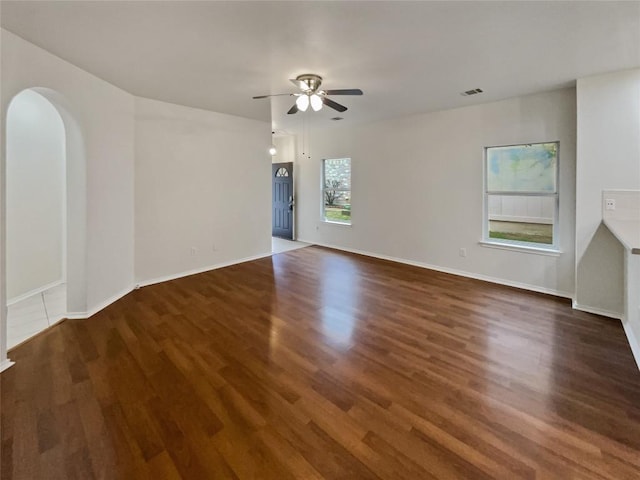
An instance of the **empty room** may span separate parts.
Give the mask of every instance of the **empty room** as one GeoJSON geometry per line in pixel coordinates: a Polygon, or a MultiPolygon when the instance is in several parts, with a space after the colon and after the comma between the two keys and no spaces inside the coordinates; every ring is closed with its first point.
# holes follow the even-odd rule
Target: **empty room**
{"type": "Polygon", "coordinates": [[[640,480],[640,1],[0,1],[0,132],[0,476],[2,480],[261,479],[506,479],[640,480]]]}

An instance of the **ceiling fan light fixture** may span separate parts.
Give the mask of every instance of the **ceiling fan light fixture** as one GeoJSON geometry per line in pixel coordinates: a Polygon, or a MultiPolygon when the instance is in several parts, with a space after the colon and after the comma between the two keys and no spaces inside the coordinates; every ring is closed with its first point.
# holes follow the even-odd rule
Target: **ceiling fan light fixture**
{"type": "Polygon", "coordinates": [[[299,110],[303,112],[307,110],[309,106],[310,100],[308,95],[304,94],[297,97],[296,104],[299,110]]]}
{"type": "MultiPolygon", "coordinates": [[[[325,106],[339,112],[347,111],[347,107],[329,98],[332,95],[361,95],[364,93],[359,89],[347,89],[319,90],[323,79],[319,75],[311,74],[298,75],[295,79],[289,79],[302,92],[289,94],[296,97],[296,102],[287,112],[288,115],[295,114],[299,112],[306,112],[311,104],[313,111],[320,111],[325,106]]],[[[253,97],[257,99],[286,94],[273,94],[253,97]]]]}
{"type": "Polygon", "coordinates": [[[311,106],[314,111],[318,111],[322,109],[323,104],[322,99],[319,95],[315,94],[314,94],[310,96],[310,102],[311,106]]]}

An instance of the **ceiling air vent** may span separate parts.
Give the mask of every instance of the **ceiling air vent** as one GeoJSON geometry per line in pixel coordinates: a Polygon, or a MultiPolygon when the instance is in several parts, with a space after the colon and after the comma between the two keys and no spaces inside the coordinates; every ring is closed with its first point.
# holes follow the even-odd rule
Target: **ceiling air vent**
{"type": "Polygon", "coordinates": [[[462,96],[467,96],[474,95],[478,94],[483,93],[483,90],[479,88],[477,88],[475,89],[468,90],[466,91],[461,93],[462,96]]]}

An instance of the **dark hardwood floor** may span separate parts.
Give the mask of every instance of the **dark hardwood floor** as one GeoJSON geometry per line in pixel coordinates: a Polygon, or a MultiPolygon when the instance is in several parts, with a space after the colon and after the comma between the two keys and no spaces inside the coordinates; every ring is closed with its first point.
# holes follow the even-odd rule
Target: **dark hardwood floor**
{"type": "Polygon", "coordinates": [[[422,269],[316,247],[310,247],[138,290],[86,321],[67,320],[10,352],[17,365],[1,374],[2,479],[271,479],[640,479],[640,375],[619,322],[572,310],[569,301],[422,269]]]}

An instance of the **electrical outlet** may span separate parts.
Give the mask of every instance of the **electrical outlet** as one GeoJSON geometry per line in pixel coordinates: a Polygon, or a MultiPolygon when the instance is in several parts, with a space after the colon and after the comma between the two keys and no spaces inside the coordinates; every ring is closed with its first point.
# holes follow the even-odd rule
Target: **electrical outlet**
{"type": "Polygon", "coordinates": [[[605,199],[605,209],[608,210],[615,210],[616,206],[616,202],[615,199],[605,199]]]}
{"type": "Polygon", "coordinates": [[[459,251],[459,256],[461,257],[465,257],[467,256],[467,252],[466,248],[460,248],[459,251]]]}
{"type": "Polygon", "coordinates": [[[195,256],[197,253],[197,248],[195,247],[191,247],[190,252],[191,256],[195,256]]]}

